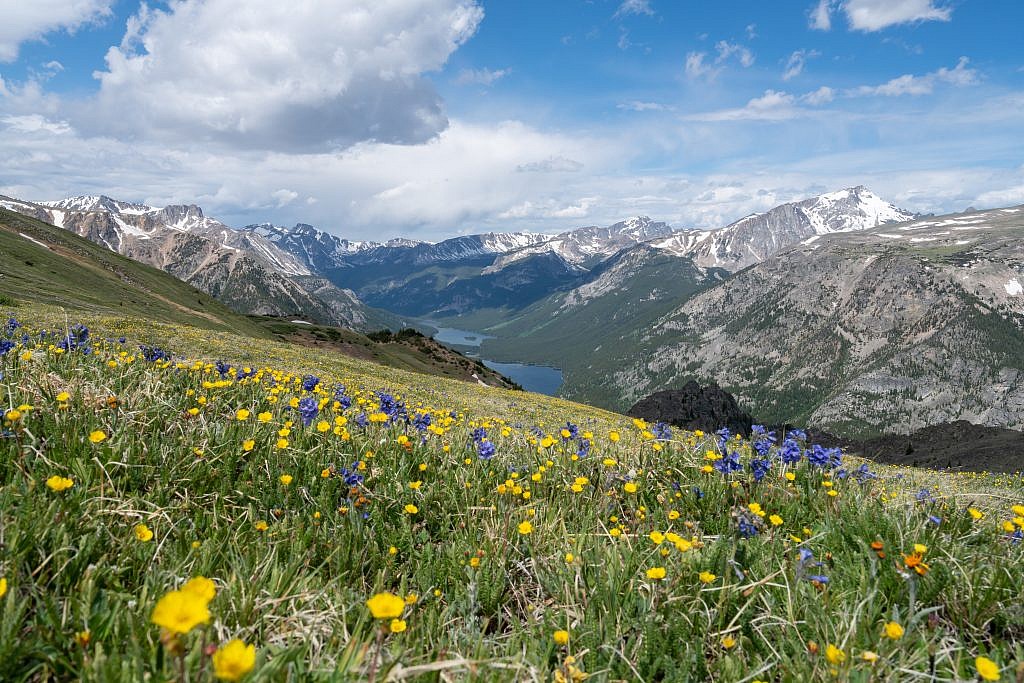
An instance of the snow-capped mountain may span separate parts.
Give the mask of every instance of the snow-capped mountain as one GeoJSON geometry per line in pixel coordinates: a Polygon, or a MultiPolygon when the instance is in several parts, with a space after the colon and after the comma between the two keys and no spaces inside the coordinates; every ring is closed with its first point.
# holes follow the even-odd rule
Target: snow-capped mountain
{"type": "Polygon", "coordinates": [[[171,205],[159,208],[115,199],[103,195],[71,197],[57,201],[31,202],[0,196],[0,205],[68,230],[130,258],[158,267],[212,295],[241,312],[273,315],[302,314],[318,320],[360,328],[367,322],[367,309],[353,293],[316,277],[308,266],[266,236],[255,231],[236,230],[208,216],[197,205],[171,205]]]}
{"type": "Polygon", "coordinates": [[[247,225],[242,230],[264,238],[297,260],[312,272],[324,272],[344,265],[344,257],[361,251],[379,246],[377,242],[351,241],[319,230],[311,225],[300,223],[291,228],[267,223],[247,225]]]}
{"type": "Polygon", "coordinates": [[[720,229],[696,231],[679,231],[666,238],[651,242],[652,246],[669,251],[680,256],[690,256],[699,265],[736,271],[758,262],[783,249],[808,239],[832,233],[859,231],[885,224],[903,222],[915,218],[915,214],[898,208],[882,199],[863,186],[857,186],[778,206],[766,212],[750,215],[720,229]]]}
{"type": "Polygon", "coordinates": [[[539,253],[552,252],[558,255],[566,261],[575,265],[587,267],[613,255],[621,249],[671,234],[673,229],[664,222],[657,222],[646,216],[636,216],[606,227],[589,226],[566,231],[524,247],[509,252],[495,261],[489,270],[497,271],[520,259],[539,253]]]}

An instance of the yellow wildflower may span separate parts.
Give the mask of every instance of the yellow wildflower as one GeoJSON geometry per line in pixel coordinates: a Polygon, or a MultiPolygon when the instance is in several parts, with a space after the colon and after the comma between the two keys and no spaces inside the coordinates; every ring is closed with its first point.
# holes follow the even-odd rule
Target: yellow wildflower
{"type": "Polygon", "coordinates": [[[255,646],[246,644],[238,639],[234,639],[219,648],[213,655],[212,659],[215,675],[219,680],[238,681],[253,669],[255,662],[255,646]]]}

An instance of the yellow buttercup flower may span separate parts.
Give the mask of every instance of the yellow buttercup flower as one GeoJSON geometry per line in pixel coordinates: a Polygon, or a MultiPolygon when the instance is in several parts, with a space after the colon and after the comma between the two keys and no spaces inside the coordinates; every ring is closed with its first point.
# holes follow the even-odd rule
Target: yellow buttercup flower
{"type": "Polygon", "coordinates": [[[410,503],[405,505],[404,510],[407,514],[414,515],[420,511],[416,505],[410,503]]]}
{"type": "Polygon", "coordinates": [[[94,444],[98,444],[103,442],[108,438],[106,434],[101,430],[93,430],[89,435],[89,441],[94,444]]]}
{"type": "Polygon", "coordinates": [[[148,528],[145,524],[141,523],[134,526],[134,534],[136,539],[141,542],[148,542],[152,540],[154,536],[153,531],[148,528]]]}
{"type": "Polygon", "coordinates": [[[287,486],[291,484],[293,480],[292,476],[288,474],[284,474],[279,477],[279,481],[280,481],[282,485],[287,486]]]}
{"type": "Polygon", "coordinates": [[[71,478],[62,477],[55,475],[50,477],[45,481],[48,488],[55,492],[61,492],[71,487],[75,484],[71,478]]]}
{"type": "Polygon", "coordinates": [[[6,593],[8,589],[8,582],[6,577],[0,577],[0,598],[2,598],[6,593]]]}
{"type": "Polygon", "coordinates": [[[566,630],[555,630],[552,636],[554,641],[556,645],[563,646],[567,645],[569,641],[570,633],[566,630]]]}
{"type": "Polygon", "coordinates": [[[705,584],[709,584],[713,582],[718,578],[715,574],[705,571],[700,572],[698,577],[701,582],[705,584]]]}
{"type": "Polygon", "coordinates": [[[533,525],[528,521],[522,521],[517,527],[518,533],[522,535],[527,535],[533,532],[533,525]]]}
{"type": "Polygon", "coordinates": [[[663,580],[666,575],[666,569],[663,567],[653,567],[646,570],[646,575],[648,579],[655,580],[663,580]]]}
{"type": "Polygon", "coordinates": [[[214,598],[216,593],[216,587],[213,581],[203,576],[196,576],[184,584],[180,590],[191,593],[208,602],[214,598]]]}
{"type": "Polygon", "coordinates": [[[890,621],[883,626],[883,634],[884,636],[893,640],[899,640],[904,634],[904,629],[898,622],[890,621]]]}
{"type": "Polygon", "coordinates": [[[393,619],[389,625],[389,630],[395,634],[404,632],[407,628],[407,624],[405,620],[399,619],[393,619]]]}
{"type": "Polygon", "coordinates": [[[238,681],[253,669],[255,662],[255,646],[246,644],[237,638],[219,648],[212,657],[215,675],[219,680],[238,681]]]}
{"type": "Polygon", "coordinates": [[[976,669],[979,677],[987,681],[998,681],[1000,678],[1000,668],[994,661],[983,656],[978,656],[975,661],[976,669]]]}
{"type": "Polygon", "coordinates": [[[207,623],[211,616],[207,606],[209,602],[201,596],[191,591],[177,590],[165,594],[157,603],[151,616],[151,622],[172,633],[181,634],[187,633],[200,624],[207,623]]]}
{"type": "Polygon", "coordinates": [[[404,599],[397,595],[387,592],[383,592],[375,595],[365,602],[375,620],[376,619],[396,619],[401,615],[405,607],[405,603],[404,599]]]}
{"type": "Polygon", "coordinates": [[[830,644],[826,647],[825,656],[829,663],[836,665],[843,663],[847,657],[844,651],[832,644],[830,644]]]}

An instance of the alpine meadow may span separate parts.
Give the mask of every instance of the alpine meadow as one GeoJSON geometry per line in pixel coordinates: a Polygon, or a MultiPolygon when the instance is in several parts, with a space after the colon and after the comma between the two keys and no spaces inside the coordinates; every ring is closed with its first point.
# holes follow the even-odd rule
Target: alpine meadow
{"type": "Polygon", "coordinates": [[[806,0],[790,3],[675,3],[668,0],[302,0],[0,2],[0,530],[0,682],[336,682],[1024,682],[1024,159],[1024,56],[1018,40],[1024,9],[1014,0],[806,0]]]}

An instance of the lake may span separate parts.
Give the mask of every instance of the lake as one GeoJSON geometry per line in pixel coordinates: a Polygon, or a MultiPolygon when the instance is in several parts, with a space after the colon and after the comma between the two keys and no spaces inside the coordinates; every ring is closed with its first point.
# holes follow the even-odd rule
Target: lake
{"type": "MultiPolygon", "coordinates": [[[[485,366],[511,379],[523,387],[527,391],[549,395],[555,395],[563,382],[563,374],[561,370],[553,367],[513,362],[497,362],[485,359],[481,359],[485,366]]],[[[438,330],[432,337],[437,341],[451,346],[462,347],[480,347],[483,340],[495,337],[477,332],[447,327],[441,327],[430,321],[422,321],[438,330]]],[[[471,357],[478,357],[474,354],[466,354],[471,357]]]]}
{"type": "Polygon", "coordinates": [[[561,370],[553,367],[518,363],[503,363],[486,360],[482,360],[483,364],[489,368],[511,379],[519,384],[527,391],[555,396],[563,381],[563,374],[561,370]]]}
{"type": "Polygon", "coordinates": [[[479,333],[455,328],[443,327],[438,327],[428,321],[423,321],[438,329],[433,338],[439,342],[455,346],[460,346],[479,347],[484,339],[493,338],[492,336],[484,335],[479,333]]]}

